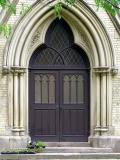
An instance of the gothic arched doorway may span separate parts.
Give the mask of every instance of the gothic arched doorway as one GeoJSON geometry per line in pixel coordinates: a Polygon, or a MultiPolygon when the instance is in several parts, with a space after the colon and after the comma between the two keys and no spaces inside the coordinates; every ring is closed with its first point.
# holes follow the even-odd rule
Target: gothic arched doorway
{"type": "Polygon", "coordinates": [[[29,130],[31,138],[35,140],[40,139],[46,141],[70,141],[74,142],[76,141],[81,142],[88,141],[89,131],[90,118],[89,107],[89,86],[90,82],[89,77],[89,72],[90,66],[89,61],[84,51],[74,43],[74,38],[72,32],[67,23],[63,20],[58,20],[56,19],[50,26],[47,31],[44,44],[36,49],[32,56],[30,60],[29,67],[29,107],[30,105],[29,114],[29,130]]]}

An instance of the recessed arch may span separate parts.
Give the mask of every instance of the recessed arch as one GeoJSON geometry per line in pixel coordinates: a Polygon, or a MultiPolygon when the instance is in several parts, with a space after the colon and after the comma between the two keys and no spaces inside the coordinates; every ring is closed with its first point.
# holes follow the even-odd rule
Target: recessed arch
{"type": "MultiPolygon", "coordinates": [[[[103,24],[97,16],[84,2],[78,1],[76,5],[71,8],[63,3],[63,17],[70,27],[73,33],[74,39],[75,44],[81,47],[85,52],[90,62],[91,71],[90,75],[91,75],[91,95],[90,99],[91,113],[91,122],[90,126],[91,130],[90,136],[95,134],[100,135],[106,133],[111,125],[111,90],[111,82],[112,78],[111,73],[112,69],[115,65],[114,56],[111,42],[103,24]],[[101,99],[96,99],[96,95],[101,99]],[[106,99],[104,98],[106,95],[106,99]]],[[[11,101],[9,107],[13,112],[13,118],[10,122],[10,126],[12,126],[12,131],[17,135],[22,133],[20,132],[24,132],[24,134],[29,134],[28,127],[28,79],[28,70],[30,59],[35,50],[40,46],[44,44],[46,31],[55,18],[54,13],[53,7],[49,8],[47,0],[43,6],[40,1],[33,5],[32,9],[27,15],[22,18],[16,27],[10,40],[6,47],[4,56],[3,69],[8,71],[6,72],[10,74],[11,81],[8,82],[9,88],[13,88],[8,90],[8,94],[11,101]],[[25,116],[23,116],[25,112],[25,116]]],[[[54,6],[57,1],[50,1],[51,5],[54,6]]]]}
{"type": "MultiPolygon", "coordinates": [[[[114,66],[114,59],[112,47],[108,36],[103,25],[95,14],[82,2],[78,2],[77,6],[74,6],[72,10],[69,6],[66,11],[66,7],[64,3],[63,12],[63,17],[66,19],[70,19],[70,16],[80,28],[84,33],[84,37],[86,33],[87,35],[87,39],[90,44],[91,48],[93,47],[93,55],[94,63],[98,63],[92,65],[97,66],[114,66]],[[81,14],[77,13],[80,12],[81,14]]],[[[18,24],[17,28],[13,34],[12,39],[8,45],[6,49],[6,53],[4,57],[4,66],[8,66],[12,65],[17,66],[21,65],[25,67],[24,65],[29,65],[27,64],[20,64],[21,62],[26,61],[21,59],[23,57],[25,58],[24,52],[27,48],[26,47],[30,41],[28,37],[32,38],[31,37],[35,30],[35,26],[39,26],[41,22],[41,26],[44,21],[45,21],[45,16],[47,15],[46,11],[48,10],[47,4],[43,7],[44,9],[43,13],[38,10],[42,10],[38,2],[33,8],[32,12],[28,13],[28,15],[22,19],[22,23],[18,24]],[[22,43],[24,42],[18,39],[27,39],[26,43],[22,43]],[[26,24],[26,26],[22,31],[22,24],[23,22],[25,27],[26,24]],[[17,36],[15,35],[19,35],[17,39],[15,37],[15,42],[14,40],[14,36],[17,36]],[[41,17],[42,17],[40,21],[37,20],[41,17]],[[37,14],[37,13],[42,13],[38,15],[37,14]],[[32,16],[32,20],[31,22],[31,18],[32,16]],[[31,32],[28,31],[31,30],[31,32]],[[14,45],[14,47],[11,46],[14,45]],[[19,48],[19,50],[16,49],[19,48]]],[[[54,18],[54,11],[50,9],[48,16],[46,19],[50,16],[54,18]]],[[[73,24],[69,21],[70,26],[73,24]]],[[[53,1],[51,3],[54,5],[53,1]]],[[[73,29],[76,30],[76,28],[73,29]]]]}
{"type": "Polygon", "coordinates": [[[65,20],[61,19],[62,20],[55,19],[49,27],[47,32],[46,32],[44,45],[38,47],[33,54],[30,59],[29,68],[29,132],[32,140],[36,141],[37,139],[41,139],[45,141],[57,141],[61,142],[65,141],[70,142],[87,142],[89,137],[90,129],[90,115],[89,108],[90,104],[89,100],[90,92],[89,94],[90,78],[89,79],[90,65],[89,60],[83,49],[79,47],[74,43],[73,34],[65,20]]]}

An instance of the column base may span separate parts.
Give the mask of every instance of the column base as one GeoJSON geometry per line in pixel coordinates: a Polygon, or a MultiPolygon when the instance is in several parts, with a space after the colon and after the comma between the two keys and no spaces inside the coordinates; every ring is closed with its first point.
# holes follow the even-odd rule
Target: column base
{"type": "Polygon", "coordinates": [[[21,148],[26,148],[27,145],[30,140],[30,137],[26,135],[27,136],[0,136],[0,150],[8,149],[21,148]]]}
{"type": "Polygon", "coordinates": [[[12,129],[13,135],[14,136],[24,136],[25,134],[25,129],[23,128],[14,128],[12,129]]]}
{"type": "Polygon", "coordinates": [[[113,150],[113,152],[120,152],[120,136],[90,136],[89,139],[91,146],[97,148],[112,148],[113,150]]]}
{"type": "Polygon", "coordinates": [[[102,127],[98,126],[100,127],[96,126],[96,128],[94,130],[96,136],[101,136],[99,135],[106,136],[108,135],[109,128],[107,127],[102,127]]]}

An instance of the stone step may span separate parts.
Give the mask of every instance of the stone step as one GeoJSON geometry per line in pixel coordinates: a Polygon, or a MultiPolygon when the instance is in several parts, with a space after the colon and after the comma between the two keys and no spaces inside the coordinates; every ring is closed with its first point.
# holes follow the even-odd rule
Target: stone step
{"type": "Polygon", "coordinates": [[[111,153],[112,151],[112,149],[110,148],[100,148],[86,147],[46,147],[43,152],[46,153],[111,153]]]}
{"type": "Polygon", "coordinates": [[[120,153],[41,153],[37,154],[33,154],[29,155],[28,154],[24,155],[26,154],[22,155],[24,154],[18,155],[0,155],[0,160],[50,160],[48,159],[55,160],[63,160],[67,159],[72,160],[70,159],[75,160],[77,159],[82,160],[82,159],[89,160],[89,159],[96,160],[94,159],[100,160],[105,159],[103,160],[109,159],[113,160],[116,159],[120,159],[120,153]]]}
{"type": "Polygon", "coordinates": [[[44,142],[46,143],[48,147],[90,147],[90,143],[88,142],[44,142]]]}

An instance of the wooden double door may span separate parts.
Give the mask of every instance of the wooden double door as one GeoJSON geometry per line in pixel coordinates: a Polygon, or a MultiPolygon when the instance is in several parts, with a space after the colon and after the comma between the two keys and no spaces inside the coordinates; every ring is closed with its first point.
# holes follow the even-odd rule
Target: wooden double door
{"type": "Polygon", "coordinates": [[[46,141],[51,141],[51,142],[55,141],[82,142],[88,141],[89,131],[89,94],[89,74],[87,70],[32,70],[31,68],[29,75],[30,79],[29,84],[29,103],[30,107],[29,116],[29,129],[30,135],[33,140],[38,140],[38,139],[46,141]]]}

